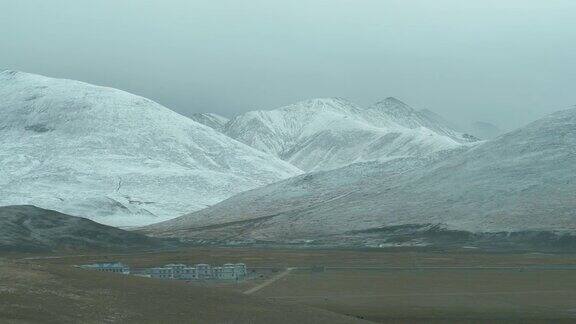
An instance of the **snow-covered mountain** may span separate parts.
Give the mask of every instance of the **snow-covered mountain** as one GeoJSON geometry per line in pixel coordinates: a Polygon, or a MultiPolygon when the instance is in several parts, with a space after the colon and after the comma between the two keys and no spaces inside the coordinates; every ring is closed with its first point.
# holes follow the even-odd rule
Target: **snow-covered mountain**
{"type": "Polygon", "coordinates": [[[161,221],[214,204],[239,192],[261,186],[301,173],[297,168],[277,158],[247,146],[147,99],[114,89],[95,86],[76,81],[55,79],[13,71],[0,72],[0,205],[29,204],[73,215],[81,215],[106,224],[130,226],[161,221]]]}
{"type": "Polygon", "coordinates": [[[199,123],[203,124],[216,130],[221,131],[226,124],[229,120],[228,118],[212,113],[196,113],[191,116],[191,120],[192,119],[199,123]]]}
{"type": "Polygon", "coordinates": [[[470,136],[474,136],[470,134],[466,136],[464,131],[462,127],[456,123],[448,120],[443,116],[435,112],[428,109],[423,109],[418,111],[423,117],[427,119],[436,124],[442,125],[444,127],[460,133],[467,137],[470,136]]]}
{"type": "MultiPolygon", "coordinates": [[[[431,231],[456,234],[460,239],[473,237],[477,239],[488,237],[487,241],[495,241],[494,233],[507,233],[499,238],[508,239],[528,236],[539,245],[549,234],[576,233],[576,108],[554,114],[514,131],[460,153],[426,161],[414,158],[357,164],[335,170],[302,175],[237,195],[214,206],[146,229],[158,235],[230,242],[313,242],[332,239],[332,244],[343,244],[347,239],[356,240],[360,237],[360,244],[385,245],[389,243],[389,234],[408,230],[412,231],[405,244],[423,230],[429,236],[431,231]],[[509,231],[522,234],[508,235],[509,231]]],[[[561,244],[566,241],[555,237],[554,242],[561,244]]]]}
{"type": "Polygon", "coordinates": [[[401,125],[411,129],[425,128],[433,131],[438,134],[446,136],[462,143],[475,142],[480,140],[472,135],[460,132],[455,127],[440,116],[428,110],[423,110],[419,111],[409,106],[403,102],[393,97],[390,97],[373,105],[368,111],[370,116],[377,114],[384,114],[384,116],[377,116],[381,118],[388,118],[401,125]]]}
{"type": "Polygon", "coordinates": [[[369,109],[361,108],[345,100],[336,98],[306,100],[296,104],[269,111],[252,111],[233,118],[223,127],[223,132],[229,136],[255,148],[274,155],[306,171],[330,170],[354,163],[377,160],[386,160],[403,157],[425,157],[441,151],[454,149],[476,140],[452,130],[446,126],[428,119],[410,107],[393,98],[389,98],[369,109]]]}

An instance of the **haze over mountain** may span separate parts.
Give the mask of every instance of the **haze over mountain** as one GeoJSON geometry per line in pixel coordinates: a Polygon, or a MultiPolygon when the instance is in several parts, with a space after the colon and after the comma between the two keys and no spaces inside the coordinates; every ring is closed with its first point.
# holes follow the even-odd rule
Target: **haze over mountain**
{"type": "Polygon", "coordinates": [[[463,134],[436,120],[431,119],[393,97],[389,98],[367,109],[338,98],[326,98],[303,101],[289,106],[267,111],[253,111],[234,117],[222,127],[214,127],[227,135],[257,149],[274,155],[305,171],[330,170],[354,163],[377,160],[386,160],[402,157],[427,157],[441,151],[455,149],[478,140],[472,136],[463,134]]]}
{"type": "MultiPolygon", "coordinates": [[[[212,240],[228,242],[313,242],[332,239],[332,244],[345,244],[347,236],[370,235],[410,226],[416,231],[428,229],[474,233],[525,232],[576,233],[576,108],[553,114],[514,131],[460,153],[429,161],[413,158],[357,164],[330,171],[302,175],[261,188],[242,193],[209,208],[148,228],[157,235],[182,237],[194,240],[212,240]]],[[[388,244],[385,236],[376,239],[372,244],[388,244]]]]}
{"type": "Polygon", "coordinates": [[[448,120],[443,116],[435,112],[428,109],[423,109],[418,111],[418,113],[422,115],[427,119],[444,126],[449,128],[449,129],[462,133],[466,133],[462,130],[464,129],[456,123],[448,120]]]}
{"type": "MultiPolygon", "coordinates": [[[[391,119],[395,122],[405,127],[412,129],[425,128],[434,131],[435,133],[449,137],[461,143],[474,142],[480,140],[473,136],[460,131],[444,118],[439,115],[428,110],[423,110],[419,111],[413,108],[401,101],[392,97],[386,99],[378,102],[372,106],[369,112],[375,111],[385,114],[382,117],[391,119]]],[[[373,117],[373,114],[368,115],[373,117]]]]}
{"type": "Polygon", "coordinates": [[[419,107],[426,107],[463,125],[476,120],[493,121],[505,129],[514,129],[558,109],[575,103],[573,85],[576,81],[572,58],[576,50],[576,28],[571,28],[576,11],[574,0],[554,0],[463,1],[459,0],[416,1],[378,0],[365,1],[333,0],[250,1],[176,0],[176,4],[162,0],[132,1],[105,0],[91,1],[55,0],[15,1],[0,1],[0,43],[5,45],[0,52],[0,67],[30,71],[124,89],[154,100],[186,116],[203,111],[232,116],[260,107],[278,107],[304,98],[342,96],[366,106],[380,99],[383,89],[419,107]]]}
{"type": "Polygon", "coordinates": [[[0,205],[30,204],[74,215],[81,215],[102,223],[125,226],[146,224],[168,219],[213,204],[239,192],[274,182],[301,173],[297,168],[275,157],[249,147],[197,122],[176,113],[150,100],[115,89],[96,86],[76,81],[56,79],[14,71],[4,71],[0,76],[0,205]]]}
{"type": "Polygon", "coordinates": [[[498,126],[488,122],[477,121],[477,122],[472,123],[471,127],[470,132],[483,139],[492,139],[504,133],[503,132],[498,126]]]}

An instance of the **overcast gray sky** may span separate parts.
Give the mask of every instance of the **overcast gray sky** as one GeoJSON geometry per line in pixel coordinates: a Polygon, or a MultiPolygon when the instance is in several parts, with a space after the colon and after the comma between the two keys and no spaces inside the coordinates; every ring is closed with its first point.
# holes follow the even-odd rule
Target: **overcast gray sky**
{"type": "Polygon", "coordinates": [[[65,77],[118,88],[151,98],[183,114],[208,111],[230,116],[248,110],[274,108],[307,98],[340,96],[365,106],[387,96],[394,96],[418,108],[431,109],[459,123],[477,120],[491,121],[505,128],[516,127],[550,112],[576,104],[576,0],[237,0],[0,0],[0,69],[14,69],[56,77],[65,77]]]}

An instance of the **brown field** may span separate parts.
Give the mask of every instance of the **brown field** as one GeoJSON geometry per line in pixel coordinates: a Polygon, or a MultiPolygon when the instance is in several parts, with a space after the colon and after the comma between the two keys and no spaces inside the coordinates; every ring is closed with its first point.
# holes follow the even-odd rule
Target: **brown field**
{"type": "Polygon", "coordinates": [[[490,323],[495,321],[544,322],[563,319],[576,321],[576,271],[552,271],[440,270],[393,271],[358,270],[329,270],[322,273],[314,273],[310,271],[298,271],[257,292],[255,295],[269,297],[275,300],[292,301],[345,314],[360,316],[369,320],[381,322],[391,322],[403,320],[408,323],[419,322],[425,323],[436,322],[483,322],[490,323]]]}
{"type": "Polygon", "coordinates": [[[226,290],[194,286],[179,281],[159,280],[77,269],[66,265],[40,264],[36,262],[5,260],[0,259],[0,323],[311,323],[355,323],[355,319],[327,311],[292,303],[281,302],[250,296],[226,290]]]}
{"type": "MultiPolygon", "coordinates": [[[[307,267],[317,265],[333,267],[349,266],[376,267],[398,266],[403,267],[426,266],[518,266],[541,265],[576,265],[576,254],[515,253],[484,253],[477,251],[420,251],[411,249],[401,250],[321,250],[285,249],[227,248],[189,248],[171,251],[161,251],[139,252],[127,254],[95,254],[73,255],[39,255],[43,263],[62,264],[76,264],[106,260],[115,260],[124,262],[134,267],[145,267],[173,262],[192,263],[207,263],[244,262],[250,266],[263,267],[307,267]]],[[[35,257],[34,255],[19,255],[10,256],[14,258],[35,257]]]]}
{"type": "MultiPolygon", "coordinates": [[[[277,315],[291,307],[308,306],[309,314],[300,319],[283,318],[285,322],[308,322],[314,309],[329,311],[315,316],[330,316],[334,313],[345,315],[344,322],[351,321],[356,317],[383,323],[541,323],[576,322],[576,266],[576,256],[555,254],[526,254],[482,253],[477,251],[439,252],[407,250],[374,251],[370,250],[307,250],[198,248],[167,252],[138,253],[127,255],[91,255],[27,260],[65,278],[72,276],[79,282],[93,282],[97,278],[109,278],[109,275],[71,269],[70,265],[106,260],[118,260],[135,267],[146,267],[175,262],[220,264],[227,262],[244,262],[251,268],[258,268],[258,277],[241,284],[190,284],[141,278],[114,277],[113,287],[122,286],[126,282],[136,280],[135,286],[145,286],[142,291],[133,292],[134,297],[115,309],[135,309],[133,303],[138,303],[140,308],[146,308],[147,303],[153,303],[152,299],[144,296],[160,289],[165,299],[174,294],[196,294],[196,290],[214,298],[204,300],[203,309],[210,309],[217,300],[226,300],[225,313],[237,323],[262,322],[250,319],[250,312],[245,310],[246,303],[254,303],[277,315]],[[283,272],[288,267],[298,268],[249,296],[237,294],[259,285],[283,272]],[[239,302],[231,296],[244,296],[244,302],[239,302]],[[322,266],[312,271],[311,266],[322,266]]],[[[169,307],[163,305],[148,313],[141,313],[140,319],[147,318],[151,323],[162,319],[169,307]]],[[[196,321],[188,321],[174,317],[171,322],[202,322],[200,318],[196,321]]],[[[109,283],[103,279],[98,279],[100,289],[109,283]]],[[[207,318],[206,322],[221,322],[219,318],[207,318]]],[[[126,286],[121,289],[127,293],[135,288],[126,286]]],[[[6,312],[0,307],[0,319],[6,312]]],[[[311,322],[325,322],[320,317],[311,322]]]]}

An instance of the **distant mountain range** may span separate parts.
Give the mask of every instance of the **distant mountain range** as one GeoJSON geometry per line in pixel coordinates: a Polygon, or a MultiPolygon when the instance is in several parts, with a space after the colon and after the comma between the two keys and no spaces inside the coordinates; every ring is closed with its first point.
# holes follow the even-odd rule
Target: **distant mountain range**
{"type": "MultiPolygon", "coordinates": [[[[144,232],[163,237],[174,237],[197,243],[243,244],[248,243],[293,244],[332,246],[464,245],[475,246],[499,243],[517,246],[551,245],[555,247],[576,246],[576,195],[576,109],[559,112],[502,136],[498,127],[480,122],[468,133],[432,111],[415,109],[393,97],[364,108],[339,98],[312,99],[272,110],[252,111],[229,119],[210,113],[195,114],[188,119],[152,101],[119,90],[13,71],[0,72],[0,205],[33,205],[71,215],[80,215],[105,224],[129,227],[157,223],[143,228],[144,232]]],[[[27,227],[20,228],[4,223],[17,233],[26,233],[27,227]]],[[[11,223],[24,224],[21,218],[15,218],[11,223]]],[[[82,221],[74,226],[93,226],[82,221]]]]}
{"type": "Polygon", "coordinates": [[[229,244],[241,242],[297,243],[341,245],[384,246],[398,244],[397,240],[400,236],[404,245],[426,245],[438,237],[447,234],[467,237],[463,244],[473,241],[495,242],[498,235],[505,240],[513,238],[546,244],[545,237],[560,245],[564,242],[573,242],[572,236],[576,231],[576,108],[551,115],[527,126],[461,152],[447,154],[441,158],[428,160],[404,158],[383,162],[360,163],[330,171],[302,175],[237,195],[214,206],[167,222],[154,225],[146,230],[161,236],[179,237],[192,240],[214,240],[229,244]]]}
{"type": "Polygon", "coordinates": [[[433,119],[394,98],[389,98],[380,102],[369,108],[362,108],[342,99],[334,98],[308,100],[269,111],[253,111],[235,117],[223,125],[223,118],[218,118],[221,122],[214,123],[215,116],[206,114],[196,120],[214,128],[235,139],[255,148],[278,157],[307,172],[339,168],[353,163],[407,157],[427,157],[441,151],[455,149],[480,140],[472,136],[458,132],[439,119],[433,119]]]}
{"type": "Polygon", "coordinates": [[[168,219],[218,202],[235,194],[302,173],[299,169],[275,157],[247,146],[221,133],[174,112],[150,100],[115,89],[95,86],[76,81],[55,79],[14,71],[0,72],[0,205],[14,205],[29,204],[73,215],[81,215],[105,224],[124,226],[142,225],[168,219]]]}
{"type": "Polygon", "coordinates": [[[362,109],[342,99],[315,99],[270,111],[249,112],[229,120],[214,114],[206,113],[186,118],[152,101],[119,90],[91,85],[76,81],[55,79],[14,71],[0,73],[0,109],[3,115],[0,125],[0,205],[32,204],[73,215],[82,215],[103,223],[118,226],[137,226],[162,221],[215,204],[235,194],[300,174],[304,171],[332,169],[359,162],[410,157],[427,159],[445,150],[457,150],[475,140],[423,115],[397,100],[389,98],[368,109],[362,109]]]}

